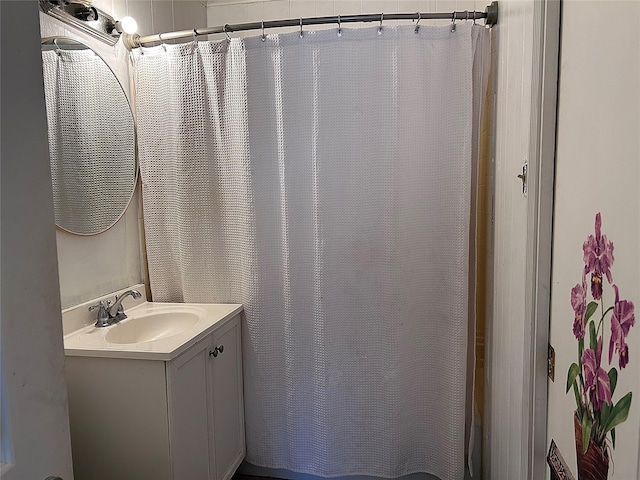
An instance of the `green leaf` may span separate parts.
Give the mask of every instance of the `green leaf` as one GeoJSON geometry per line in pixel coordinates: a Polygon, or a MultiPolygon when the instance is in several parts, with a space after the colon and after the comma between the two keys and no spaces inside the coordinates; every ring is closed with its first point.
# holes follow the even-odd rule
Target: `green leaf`
{"type": "Polygon", "coordinates": [[[612,445],[614,450],[615,450],[616,437],[615,432],[615,428],[611,430],[612,445]]]}
{"type": "Polygon", "coordinates": [[[596,302],[590,302],[587,306],[585,316],[585,322],[587,322],[597,309],[598,305],[596,302]]]}
{"type": "Polygon", "coordinates": [[[580,368],[579,367],[576,363],[572,363],[569,368],[568,372],[566,388],[566,392],[567,394],[569,390],[575,381],[576,378],[580,372],[580,368]]]}
{"type": "Polygon", "coordinates": [[[591,436],[592,424],[591,420],[588,415],[584,414],[582,421],[582,430],[583,452],[586,453],[588,449],[590,437],[591,436]]]}
{"type": "Polygon", "coordinates": [[[606,425],[611,414],[612,409],[612,405],[605,402],[603,402],[600,417],[600,425],[606,425]]]}
{"type": "Polygon", "coordinates": [[[578,358],[578,363],[581,363],[582,360],[582,356],[584,352],[584,337],[579,339],[579,344],[578,342],[579,347],[578,358]]]}
{"type": "Polygon", "coordinates": [[[590,346],[590,348],[595,352],[597,345],[597,341],[595,324],[593,320],[589,322],[590,346]]]}
{"type": "Polygon", "coordinates": [[[573,389],[577,407],[578,418],[582,421],[582,407],[579,393],[577,384],[575,381],[573,384],[573,389]]]}
{"type": "Polygon", "coordinates": [[[617,369],[616,370],[615,367],[609,370],[608,375],[610,383],[611,396],[613,397],[617,383],[618,374],[617,369]]]}
{"type": "Polygon", "coordinates": [[[631,404],[632,396],[632,392],[630,392],[620,399],[620,400],[613,408],[610,414],[607,422],[605,426],[605,434],[614,429],[618,425],[622,423],[627,419],[629,412],[631,404]]]}

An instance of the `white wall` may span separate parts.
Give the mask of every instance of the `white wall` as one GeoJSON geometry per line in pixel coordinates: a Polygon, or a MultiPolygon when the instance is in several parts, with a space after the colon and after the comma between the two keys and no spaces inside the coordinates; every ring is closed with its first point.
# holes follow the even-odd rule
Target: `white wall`
{"type": "MultiPolygon", "coordinates": [[[[640,9],[640,2],[589,2],[588,9],[579,1],[566,1],[563,6],[557,145],[551,322],[551,342],[556,352],[556,381],[549,384],[548,436],[555,440],[573,472],[577,475],[573,427],[574,396],[565,392],[567,371],[571,362],[577,361],[577,342],[572,333],[573,311],[570,302],[571,288],[579,281],[583,266],[582,245],[588,234],[593,234],[595,213],[602,212],[602,231],[614,245],[613,282],[619,286],[621,297],[634,301],[637,321],[640,305],[640,124],[640,35],[637,25],[640,9]]],[[[612,480],[640,479],[639,448],[640,408],[640,322],[631,329],[628,339],[630,363],[619,374],[614,402],[631,390],[634,395],[628,420],[616,428],[617,440],[609,475],[612,480]]],[[[607,319],[605,326],[603,368],[609,370],[608,355],[609,323],[607,319]]],[[[604,295],[607,305],[613,304],[613,294],[605,279],[604,295]]],[[[611,366],[617,367],[615,356],[611,366]]]]}
{"type": "Polygon", "coordinates": [[[4,380],[1,402],[8,401],[9,424],[3,423],[2,429],[10,429],[15,465],[3,479],[42,479],[52,474],[72,480],[67,402],[64,381],[64,361],[54,228],[53,197],[49,164],[46,120],[36,1],[0,1],[2,62],[1,93],[1,216],[2,220],[1,241],[1,351],[4,380]]]}
{"type": "MultiPolygon", "coordinates": [[[[124,216],[109,231],[93,236],[78,236],[56,229],[62,308],[66,308],[141,282],[144,278],[143,271],[144,267],[139,227],[141,212],[138,190],[124,216]]],[[[129,14],[136,19],[142,34],[206,26],[205,6],[197,0],[95,0],[93,5],[118,19],[129,14]]],[[[114,72],[131,102],[128,53],[120,42],[112,47],[71,28],[51,17],[40,13],[41,37],[62,36],[74,38],[88,45],[102,57],[114,72]]]]}

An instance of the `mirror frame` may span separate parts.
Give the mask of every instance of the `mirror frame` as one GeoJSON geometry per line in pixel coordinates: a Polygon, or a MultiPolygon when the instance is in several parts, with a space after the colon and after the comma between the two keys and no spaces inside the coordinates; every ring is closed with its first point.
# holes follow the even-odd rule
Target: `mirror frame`
{"type": "MultiPolygon", "coordinates": [[[[41,38],[41,46],[47,43],[51,43],[55,40],[63,40],[83,45],[93,52],[97,57],[101,59],[114,77],[118,84],[128,105],[132,120],[134,143],[134,167],[135,171],[134,180],[131,191],[125,206],[112,223],[102,230],[90,233],[81,233],[72,231],[62,226],[55,222],[56,228],[62,231],[73,235],[84,236],[93,236],[101,234],[113,228],[123,217],[129,208],[139,186],[140,180],[140,171],[137,136],[137,122],[132,108],[131,101],[120,80],[104,57],[85,42],[68,36],[48,36],[41,38]]],[[[50,152],[49,154],[49,159],[51,163],[50,152]]],[[[55,220],[55,210],[54,212],[54,222],[55,220]]]]}

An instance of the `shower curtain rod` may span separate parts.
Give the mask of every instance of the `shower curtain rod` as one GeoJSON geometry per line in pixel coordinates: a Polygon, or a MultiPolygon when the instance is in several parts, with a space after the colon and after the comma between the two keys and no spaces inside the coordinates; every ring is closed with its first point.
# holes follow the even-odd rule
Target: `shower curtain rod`
{"type": "Polygon", "coordinates": [[[221,26],[200,28],[135,37],[126,42],[128,47],[133,48],[159,42],[184,38],[191,38],[202,35],[217,34],[223,33],[228,34],[234,32],[252,30],[261,30],[282,27],[300,27],[312,25],[350,23],[363,22],[374,22],[388,20],[427,20],[440,19],[459,20],[474,20],[485,19],[485,25],[492,26],[496,24],[498,19],[498,2],[494,1],[483,11],[455,11],[451,13],[419,13],[372,14],[316,17],[234,24],[228,24],[221,26]]]}

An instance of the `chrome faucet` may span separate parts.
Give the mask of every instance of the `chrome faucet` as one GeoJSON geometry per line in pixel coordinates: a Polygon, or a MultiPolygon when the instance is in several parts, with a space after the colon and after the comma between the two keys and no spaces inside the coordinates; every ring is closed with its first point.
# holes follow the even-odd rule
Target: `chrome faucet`
{"type": "Polygon", "coordinates": [[[127,318],[122,305],[122,301],[129,295],[136,299],[141,298],[140,292],[133,290],[129,290],[118,296],[116,296],[113,305],[110,300],[102,300],[96,305],[89,307],[90,312],[91,311],[98,309],[97,320],[95,324],[96,327],[104,327],[112,325],[127,318]]]}

